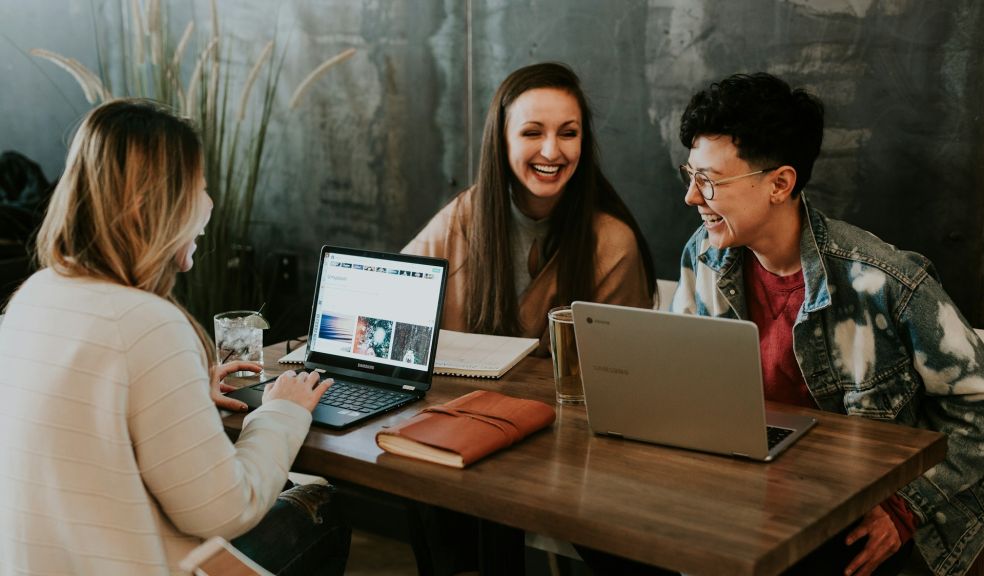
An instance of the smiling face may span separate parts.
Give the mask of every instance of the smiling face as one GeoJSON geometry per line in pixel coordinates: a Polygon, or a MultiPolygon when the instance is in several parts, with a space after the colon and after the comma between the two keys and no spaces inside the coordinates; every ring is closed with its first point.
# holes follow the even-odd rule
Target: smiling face
{"type": "MultiPolygon", "coordinates": [[[[756,251],[757,245],[770,236],[769,231],[774,219],[772,213],[775,172],[767,172],[715,186],[714,198],[707,201],[693,183],[688,189],[685,198],[686,203],[697,208],[703,220],[711,244],[719,249],[746,246],[756,251]]],[[[702,172],[714,181],[749,173],[761,169],[738,157],[738,150],[730,136],[700,136],[695,139],[688,160],[688,165],[694,170],[702,172]]]]}
{"type": "Polygon", "coordinates": [[[197,228],[197,236],[191,239],[186,245],[179,250],[176,256],[176,260],[180,271],[185,272],[189,271],[194,265],[193,255],[197,247],[196,242],[197,237],[204,234],[204,229],[209,220],[213,206],[213,202],[206,192],[206,182],[203,175],[199,177],[198,194],[198,217],[201,223],[197,228]]]}
{"type": "Polygon", "coordinates": [[[553,88],[539,88],[526,91],[513,101],[507,111],[505,130],[507,141],[509,163],[516,183],[515,197],[520,210],[535,220],[548,216],[559,201],[566,185],[576,170],[581,151],[582,133],[582,114],[576,98],[566,91],[553,88]]]}

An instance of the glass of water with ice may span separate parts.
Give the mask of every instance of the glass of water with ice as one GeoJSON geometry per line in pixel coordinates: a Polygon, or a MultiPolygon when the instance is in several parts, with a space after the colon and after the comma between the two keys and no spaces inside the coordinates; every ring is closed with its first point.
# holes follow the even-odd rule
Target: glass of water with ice
{"type": "MultiPolygon", "coordinates": [[[[238,360],[263,363],[263,329],[269,328],[269,324],[258,312],[241,310],[221,313],[214,316],[214,327],[215,339],[218,351],[218,359],[220,363],[238,360]]],[[[239,377],[257,376],[257,374],[247,371],[238,371],[231,375],[239,377]]]]}

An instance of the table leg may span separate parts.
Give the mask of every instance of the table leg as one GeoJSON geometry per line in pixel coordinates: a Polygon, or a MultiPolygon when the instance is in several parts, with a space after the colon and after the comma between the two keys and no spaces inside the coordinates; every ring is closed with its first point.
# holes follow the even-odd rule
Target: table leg
{"type": "Polygon", "coordinates": [[[485,576],[497,576],[501,575],[518,576],[525,576],[525,535],[524,531],[486,520],[481,520],[480,525],[480,540],[479,561],[480,575],[485,576]]]}

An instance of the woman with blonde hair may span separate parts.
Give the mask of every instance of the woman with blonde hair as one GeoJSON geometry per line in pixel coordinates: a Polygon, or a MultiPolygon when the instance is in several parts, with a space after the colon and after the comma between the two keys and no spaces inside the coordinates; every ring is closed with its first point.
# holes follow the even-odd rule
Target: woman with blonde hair
{"type": "Polygon", "coordinates": [[[202,143],[193,127],[158,104],[141,100],[118,100],[101,105],[86,115],[71,144],[64,174],[55,191],[37,239],[37,256],[43,268],[28,279],[11,299],[0,334],[0,502],[0,574],[162,574],[178,572],[178,561],[208,536],[223,536],[267,569],[277,573],[343,572],[350,533],[330,503],[331,487],[299,487],[280,494],[294,458],[308,431],[313,407],[330,384],[314,375],[287,373],[266,388],[263,406],[247,417],[237,443],[229,442],[215,406],[242,410],[240,403],[219,394],[222,378],[236,370],[260,371],[259,365],[237,362],[216,366],[214,347],[205,330],[171,296],[177,273],[192,268],[196,237],[204,231],[213,205],[205,190],[202,143]]]}

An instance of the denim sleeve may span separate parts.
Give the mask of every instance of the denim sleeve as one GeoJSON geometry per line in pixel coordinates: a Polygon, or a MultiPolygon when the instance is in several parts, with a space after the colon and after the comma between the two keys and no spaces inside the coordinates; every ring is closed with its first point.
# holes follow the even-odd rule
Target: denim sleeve
{"type": "Polygon", "coordinates": [[[696,271],[698,264],[698,255],[697,248],[699,244],[699,236],[703,229],[699,228],[690,238],[684,248],[681,256],[680,273],[679,281],[670,306],[670,311],[675,313],[692,314],[697,313],[697,300],[696,271]]]}
{"type": "MultiPolygon", "coordinates": [[[[922,379],[926,391],[918,425],[944,433],[947,438],[947,458],[901,491],[916,508],[935,508],[980,481],[984,470],[984,398],[984,344],[961,314],[938,282],[933,277],[928,277],[916,287],[898,320],[899,335],[910,349],[915,369],[922,379]]],[[[926,510],[918,510],[924,517],[926,510]]]]}

